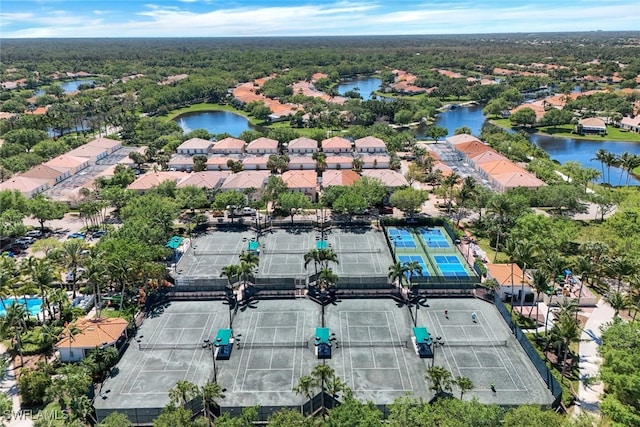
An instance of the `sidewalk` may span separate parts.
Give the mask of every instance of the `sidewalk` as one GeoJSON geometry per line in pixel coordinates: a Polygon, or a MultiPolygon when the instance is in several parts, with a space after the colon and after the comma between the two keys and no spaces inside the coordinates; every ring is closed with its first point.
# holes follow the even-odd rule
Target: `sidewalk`
{"type": "Polygon", "coordinates": [[[580,380],[575,412],[576,416],[583,410],[593,413],[598,413],[601,396],[604,390],[604,385],[601,381],[585,387],[583,380],[590,377],[594,377],[598,375],[601,362],[601,358],[598,352],[598,348],[601,343],[601,334],[600,327],[613,320],[614,314],[614,310],[600,298],[596,307],[591,314],[584,327],[582,333],[579,348],[579,364],[580,380]]]}
{"type": "MultiPolygon", "coordinates": [[[[16,381],[14,364],[12,363],[8,366],[5,380],[0,385],[0,390],[8,395],[13,400],[13,412],[16,413],[21,409],[21,404],[16,381]]],[[[19,420],[13,419],[5,424],[9,427],[33,427],[33,421],[26,419],[19,420]]],[[[0,342],[0,354],[5,354],[7,351],[6,347],[0,342]]]]}

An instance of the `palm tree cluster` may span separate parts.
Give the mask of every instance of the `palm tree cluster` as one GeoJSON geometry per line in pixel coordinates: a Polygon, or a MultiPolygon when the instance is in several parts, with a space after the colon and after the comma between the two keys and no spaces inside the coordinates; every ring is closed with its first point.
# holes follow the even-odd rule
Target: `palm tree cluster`
{"type": "Polygon", "coordinates": [[[324,328],[325,322],[325,304],[329,301],[326,297],[329,290],[337,284],[339,278],[329,266],[332,263],[339,264],[337,254],[331,249],[312,249],[303,255],[305,270],[311,262],[313,262],[315,271],[315,286],[319,292],[321,298],[322,314],[322,325],[324,328]],[[320,271],[318,271],[318,267],[320,267],[320,271]]]}
{"type": "MultiPolygon", "coordinates": [[[[233,296],[233,306],[237,305],[238,300],[236,292],[239,289],[244,285],[244,291],[249,284],[249,279],[254,275],[254,270],[259,264],[260,259],[258,255],[251,251],[244,251],[239,254],[239,264],[233,264],[223,267],[221,271],[221,277],[226,277],[228,282],[228,287],[233,296]]],[[[229,306],[231,310],[233,307],[229,306]]]]}
{"type": "Polygon", "coordinates": [[[425,379],[429,382],[431,388],[435,393],[437,398],[438,397],[446,393],[450,393],[455,385],[460,389],[460,399],[462,400],[464,394],[469,391],[473,390],[475,386],[472,380],[467,377],[461,376],[454,379],[453,375],[446,368],[436,365],[428,368],[425,375],[425,379]]]}
{"type": "MultiPolygon", "coordinates": [[[[312,402],[312,398],[319,390],[322,394],[322,407],[320,408],[323,412],[326,409],[324,403],[324,393],[326,392],[335,399],[339,398],[340,393],[350,394],[350,390],[346,384],[337,376],[333,368],[325,364],[315,366],[310,375],[301,376],[298,383],[293,389],[293,391],[304,396],[307,399],[312,402]]],[[[316,412],[312,406],[311,413],[316,412]]]]}
{"type": "MultiPolygon", "coordinates": [[[[640,166],[640,155],[633,154],[628,152],[625,152],[620,155],[610,152],[604,149],[598,149],[593,160],[598,160],[601,164],[603,179],[605,176],[605,165],[607,170],[606,179],[606,183],[612,185],[610,173],[611,173],[611,167],[619,167],[626,171],[626,178],[625,185],[628,185],[631,173],[635,169],[640,166]]],[[[625,173],[622,173],[617,184],[617,185],[621,185],[625,173]]]]}
{"type": "Polygon", "coordinates": [[[213,382],[209,382],[201,386],[185,380],[179,380],[174,387],[169,390],[170,407],[175,408],[182,407],[196,397],[201,397],[203,406],[203,414],[208,421],[210,426],[212,425],[212,418],[219,415],[219,405],[218,401],[225,398],[224,389],[217,383],[213,382]]]}

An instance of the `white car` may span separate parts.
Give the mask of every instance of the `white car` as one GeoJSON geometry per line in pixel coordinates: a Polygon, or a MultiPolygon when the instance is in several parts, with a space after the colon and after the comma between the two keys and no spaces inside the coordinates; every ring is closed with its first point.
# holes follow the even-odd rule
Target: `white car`
{"type": "Polygon", "coordinates": [[[21,237],[15,240],[15,243],[21,244],[25,244],[29,245],[34,243],[37,240],[33,237],[23,236],[25,237],[21,237]]]}
{"type": "Polygon", "coordinates": [[[27,232],[26,235],[28,237],[37,238],[42,236],[42,234],[41,230],[37,230],[35,229],[27,232]]]}

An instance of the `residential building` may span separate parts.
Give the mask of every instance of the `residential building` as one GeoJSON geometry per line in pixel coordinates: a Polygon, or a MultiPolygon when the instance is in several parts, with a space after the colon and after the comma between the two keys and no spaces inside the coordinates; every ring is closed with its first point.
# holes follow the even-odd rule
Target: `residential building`
{"type": "Polygon", "coordinates": [[[264,190],[268,177],[271,175],[269,171],[242,171],[235,174],[231,174],[224,182],[221,187],[221,190],[232,190],[242,192],[244,193],[249,190],[256,190],[248,195],[249,201],[254,201],[260,199],[264,190]]]}
{"type": "Polygon", "coordinates": [[[240,154],[244,153],[245,141],[236,138],[228,137],[214,143],[213,147],[211,151],[215,154],[240,154]]]}
{"type": "Polygon", "coordinates": [[[387,155],[365,155],[360,157],[363,163],[362,166],[363,169],[388,169],[390,164],[390,157],[387,155]]]}
{"type": "Polygon", "coordinates": [[[295,156],[290,156],[290,160],[288,164],[288,170],[316,170],[316,162],[311,156],[297,155],[293,155],[295,156]]]}
{"type": "Polygon", "coordinates": [[[230,159],[235,162],[242,160],[240,156],[236,156],[232,155],[233,156],[221,155],[214,155],[209,157],[206,163],[207,167],[207,170],[218,171],[222,171],[231,170],[228,164],[230,159]]]}
{"type": "Polygon", "coordinates": [[[194,156],[181,154],[177,154],[172,156],[167,165],[170,170],[179,170],[177,171],[193,170],[193,166],[194,162],[193,157],[194,156]]]}
{"type": "Polygon", "coordinates": [[[368,136],[363,138],[357,139],[354,141],[355,149],[356,153],[367,153],[371,154],[380,153],[386,153],[387,151],[385,142],[381,139],[372,136],[368,136]]]}
{"type": "Polygon", "coordinates": [[[276,140],[264,137],[262,137],[254,140],[249,143],[246,148],[246,152],[250,154],[278,154],[278,141],[276,140]]]}
{"type": "Polygon", "coordinates": [[[40,180],[46,180],[49,186],[53,186],[67,178],[71,175],[69,168],[53,167],[45,164],[41,164],[21,174],[21,176],[40,180]]]}
{"type": "Polygon", "coordinates": [[[5,181],[0,183],[0,191],[7,190],[18,190],[21,194],[27,198],[29,198],[36,194],[40,193],[51,187],[45,179],[37,179],[16,175],[5,181]]]}
{"type": "Polygon", "coordinates": [[[332,156],[327,156],[325,160],[328,169],[351,169],[353,166],[353,157],[349,156],[342,156],[334,155],[332,156]]]}
{"type": "Polygon", "coordinates": [[[313,153],[318,151],[318,142],[312,138],[302,137],[291,140],[287,145],[289,154],[302,154],[313,153]]]}
{"type": "Polygon", "coordinates": [[[73,326],[78,330],[74,335],[65,334],[67,335],[56,343],[55,349],[58,353],[61,362],[77,362],[83,359],[97,348],[118,347],[126,341],[126,332],[128,324],[127,320],[120,318],[103,318],[99,319],[78,319],[73,326]]]}
{"type": "Polygon", "coordinates": [[[392,170],[386,169],[366,169],[361,172],[362,177],[367,177],[379,180],[384,187],[391,189],[401,187],[409,186],[409,184],[405,177],[400,173],[392,170]]]}
{"type": "Polygon", "coordinates": [[[204,155],[208,154],[214,142],[199,138],[192,138],[185,141],[177,147],[176,151],[178,154],[189,155],[198,155],[196,154],[204,155]]]}
{"type": "Polygon", "coordinates": [[[184,172],[174,171],[163,171],[159,172],[150,172],[142,175],[127,187],[127,189],[136,191],[141,194],[143,194],[152,188],[157,186],[166,181],[172,181],[177,184],[184,176],[184,172]]]}
{"type": "Polygon", "coordinates": [[[627,130],[638,133],[640,133],[640,115],[638,115],[634,117],[633,118],[628,116],[621,119],[619,123],[621,128],[627,130]]]}
{"type": "Polygon", "coordinates": [[[361,176],[356,172],[352,170],[328,170],[323,172],[321,179],[322,188],[327,188],[331,186],[350,186],[361,179],[361,176]]]}
{"type": "Polygon", "coordinates": [[[73,175],[85,168],[89,166],[90,160],[86,158],[82,157],[74,156],[67,153],[54,158],[44,163],[45,165],[59,169],[68,169],[70,174],[73,175]]]}
{"type": "Polygon", "coordinates": [[[93,140],[84,145],[106,149],[108,154],[110,154],[122,148],[122,141],[106,138],[101,137],[93,140]]]}
{"type": "Polygon", "coordinates": [[[243,168],[245,171],[254,170],[268,170],[267,163],[269,159],[268,155],[261,156],[248,156],[242,159],[243,168]]]}
{"type": "Polygon", "coordinates": [[[317,193],[317,175],[315,171],[290,171],[283,172],[282,179],[290,190],[303,193],[307,196],[314,202],[316,201],[317,193]]]}
{"type": "Polygon", "coordinates": [[[345,153],[352,153],[352,146],[350,141],[345,138],[336,136],[323,140],[321,144],[323,152],[328,153],[338,153],[336,154],[345,153]]]}
{"type": "Polygon", "coordinates": [[[606,125],[603,120],[598,118],[593,117],[579,120],[577,124],[575,129],[578,134],[583,135],[599,135],[601,136],[606,135],[606,125]]]}
{"type": "Polygon", "coordinates": [[[109,155],[109,150],[105,148],[84,144],[66,153],[66,155],[71,156],[84,158],[88,159],[90,164],[95,164],[99,160],[109,155]]]}
{"type": "Polygon", "coordinates": [[[204,171],[200,172],[195,172],[187,174],[178,182],[177,187],[182,188],[188,186],[195,186],[199,188],[210,189],[219,189],[224,181],[231,173],[227,171],[204,171]]]}
{"type": "Polygon", "coordinates": [[[487,271],[487,278],[496,280],[499,286],[497,292],[501,299],[505,301],[509,301],[513,298],[514,304],[518,304],[521,300],[524,301],[528,294],[534,293],[531,288],[529,278],[523,274],[522,270],[517,264],[513,263],[500,264],[486,263],[487,271]]]}

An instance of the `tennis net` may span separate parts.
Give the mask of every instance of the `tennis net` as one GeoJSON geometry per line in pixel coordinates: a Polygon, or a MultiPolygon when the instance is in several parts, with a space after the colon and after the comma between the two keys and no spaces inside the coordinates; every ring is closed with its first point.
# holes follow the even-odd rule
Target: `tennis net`
{"type": "MultiPolygon", "coordinates": [[[[309,249],[290,249],[292,250],[277,249],[271,250],[267,249],[263,249],[261,253],[270,255],[285,254],[298,254],[303,255],[311,251],[309,249]]],[[[333,252],[337,254],[369,254],[378,253],[382,252],[382,249],[378,248],[372,249],[334,249],[333,252]]]]}
{"type": "Polygon", "coordinates": [[[233,255],[238,256],[241,252],[242,254],[242,250],[234,251],[207,251],[198,249],[194,249],[193,252],[194,256],[226,256],[233,255]]]}
{"type": "Polygon", "coordinates": [[[138,344],[139,350],[144,351],[167,350],[190,350],[205,349],[207,348],[206,344],[202,343],[194,344],[189,343],[187,344],[138,344]]]}
{"type": "Polygon", "coordinates": [[[238,340],[237,345],[238,348],[309,348],[309,342],[307,341],[275,342],[251,342],[251,343],[239,341],[238,340]]]}
{"type": "Polygon", "coordinates": [[[458,347],[508,347],[508,340],[504,340],[491,340],[459,341],[445,341],[443,346],[458,347]]]}
{"type": "Polygon", "coordinates": [[[355,341],[345,342],[337,341],[335,347],[338,348],[342,347],[345,348],[363,348],[378,347],[382,348],[397,347],[403,347],[405,348],[409,346],[409,341],[371,341],[361,342],[355,341]]]}

